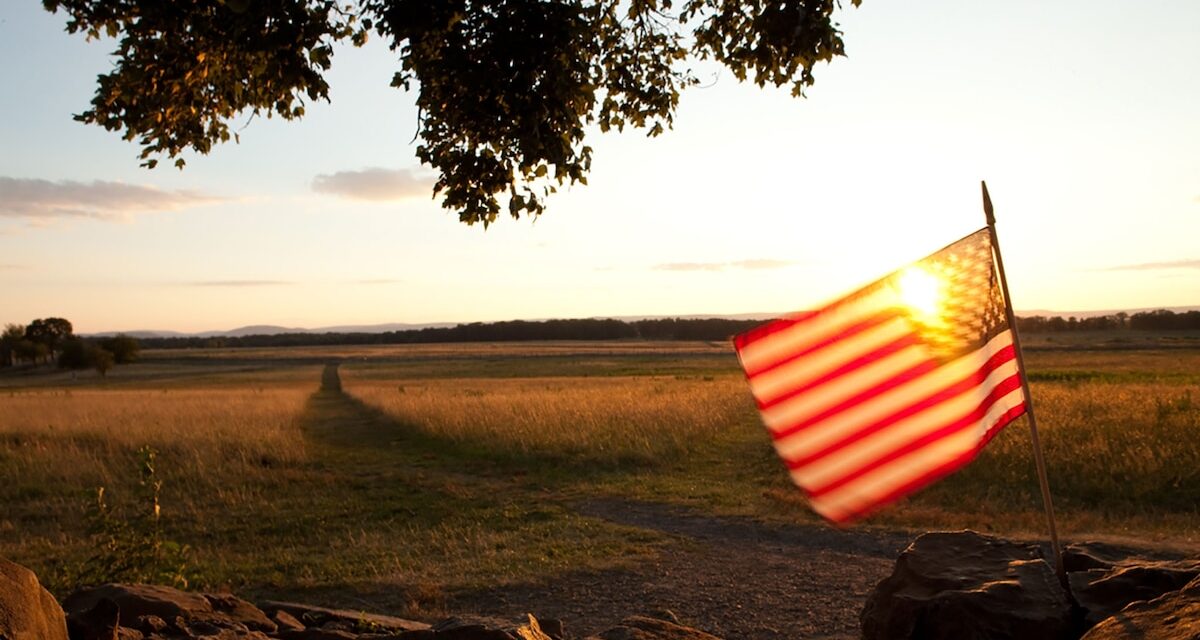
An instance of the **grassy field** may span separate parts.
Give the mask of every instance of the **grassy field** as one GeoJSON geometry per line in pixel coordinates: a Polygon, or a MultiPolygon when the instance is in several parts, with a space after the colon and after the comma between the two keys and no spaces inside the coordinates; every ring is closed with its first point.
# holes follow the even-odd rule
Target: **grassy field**
{"type": "MultiPolygon", "coordinates": [[[[617,342],[406,346],[149,353],[143,363],[115,369],[107,380],[59,373],[0,377],[0,555],[28,564],[61,594],[98,544],[89,531],[96,487],[104,486],[113,505],[130,513],[141,508],[137,449],[149,444],[158,452],[164,538],[189,544],[192,586],[230,587],[252,594],[322,596],[325,601],[359,597],[413,615],[438,611],[448,594],[485,584],[545,579],[562,572],[620,566],[648,557],[673,539],[581,516],[574,506],[597,497],[657,501],[715,514],[746,515],[767,521],[816,522],[773,453],[727,344],[617,342]],[[321,373],[329,361],[340,361],[340,389],[321,373]]],[[[1200,544],[1200,349],[1084,350],[1031,350],[1027,359],[1063,535],[1071,538],[1114,536],[1176,544],[1200,544]]],[[[1040,537],[1044,526],[1024,421],[1001,432],[975,463],[945,481],[869,520],[867,528],[967,528],[1040,537]]]]}

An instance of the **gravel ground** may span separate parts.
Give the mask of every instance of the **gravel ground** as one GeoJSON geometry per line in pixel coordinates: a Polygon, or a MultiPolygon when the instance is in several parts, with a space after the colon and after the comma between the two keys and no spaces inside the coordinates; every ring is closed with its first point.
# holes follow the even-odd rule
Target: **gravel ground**
{"type": "Polygon", "coordinates": [[[890,573],[897,555],[910,542],[906,535],[858,531],[840,531],[820,526],[769,526],[749,519],[703,516],[656,504],[609,500],[580,503],[577,510],[586,515],[678,536],[680,544],[671,545],[655,559],[631,570],[578,574],[558,578],[550,585],[513,586],[461,595],[451,605],[455,609],[511,618],[529,611],[540,617],[562,619],[570,636],[579,637],[615,626],[624,617],[635,614],[670,617],[723,638],[752,640],[851,638],[859,637],[859,611],[874,585],[890,573]]]}

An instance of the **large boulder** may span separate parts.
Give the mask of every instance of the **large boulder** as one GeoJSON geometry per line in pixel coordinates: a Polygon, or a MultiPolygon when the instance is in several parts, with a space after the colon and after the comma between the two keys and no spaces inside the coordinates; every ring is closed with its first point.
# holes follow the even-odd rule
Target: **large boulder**
{"type": "Polygon", "coordinates": [[[1018,638],[1022,640],[1062,640],[1071,636],[1072,627],[1072,608],[1065,591],[1037,546],[1016,543],[969,531],[922,534],[898,558],[892,575],[880,582],[869,598],[861,615],[863,640],[992,640],[996,638],[1018,638]]]}
{"type": "Polygon", "coordinates": [[[1119,565],[1106,568],[1094,568],[1068,574],[1072,591],[1085,616],[1085,624],[1090,627],[1119,612],[1133,602],[1148,601],[1181,589],[1200,574],[1200,562],[1146,562],[1138,564],[1119,565]]]}
{"type": "Polygon", "coordinates": [[[640,616],[632,616],[625,619],[616,627],[607,630],[589,638],[586,640],[720,640],[716,636],[666,620],[640,616]]]}
{"type": "Polygon", "coordinates": [[[250,603],[228,594],[207,594],[187,592],[161,585],[130,584],[107,584],[78,590],[70,595],[63,603],[69,619],[82,621],[93,614],[103,601],[111,601],[119,610],[120,626],[149,634],[181,634],[193,636],[239,635],[249,637],[257,637],[277,630],[276,624],[263,612],[250,603]]]}
{"type": "Polygon", "coordinates": [[[1132,603],[1116,614],[1100,622],[1085,634],[1081,640],[1200,640],[1200,576],[1190,582],[1181,590],[1168,593],[1152,600],[1132,603]]]}
{"type": "Polygon", "coordinates": [[[18,640],[67,640],[68,636],[64,612],[55,599],[40,583],[34,573],[21,565],[0,558],[0,638],[18,640]]]}

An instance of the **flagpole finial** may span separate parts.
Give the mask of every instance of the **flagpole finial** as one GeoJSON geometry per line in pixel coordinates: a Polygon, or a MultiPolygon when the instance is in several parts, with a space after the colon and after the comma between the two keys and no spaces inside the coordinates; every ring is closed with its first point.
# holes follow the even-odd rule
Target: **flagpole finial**
{"type": "Polygon", "coordinates": [[[994,226],[995,223],[993,206],[987,189],[986,182],[981,180],[982,196],[984,210],[988,226],[994,226]]]}

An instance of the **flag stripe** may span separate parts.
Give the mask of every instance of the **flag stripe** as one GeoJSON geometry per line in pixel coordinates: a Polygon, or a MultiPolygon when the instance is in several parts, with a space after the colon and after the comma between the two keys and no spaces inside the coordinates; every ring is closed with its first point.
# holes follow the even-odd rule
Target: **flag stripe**
{"type": "MultiPolygon", "coordinates": [[[[903,421],[901,428],[907,428],[915,422],[932,420],[952,409],[960,412],[971,409],[980,397],[977,388],[981,381],[984,388],[989,389],[1018,375],[1011,346],[994,355],[975,372],[943,388],[931,387],[927,396],[915,395],[907,406],[898,407],[873,421],[869,420],[872,412],[845,413],[838,415],[836,425],[831,424],[827,431],[835,440],[822,439],[823,447],[808,446],[803,448],[788,440],[776,440],[780,455],[794,468],[802,467],[821,457],[835,453],[842,448],[903,421]]],[[[795,439],[804,439],[803,433],[795,439]]]]}
{"type": "Polygon", "coordinates": [[[756,341],[744,342],[739,351],[739,357],[744,368],[749,372],[760,372],[779,362],[789,359],[791,354],[805,350],[831,337],[835,337],[847,328],[896,305],[895,293],[881,288],[868,294],[846,299],[804,319],[792,322],[778,331],[770,332],[756,341]]]}
{"type": "Polygon", "coordinates": [[[887,491],[868,500],[861,499],[854,502],[845,501],[840,503],[814,501],[810,503],[814,510],[829,520],[840,525],[862,518],[894,501],[906,496],[925,486],[942,478],[970,462],[977,454],[973,449],[932,468],[903,484],[892,487],[887,491]]]}
{"type": "MultiPolygon", "coordinates": [[[[962,449],[977,450],[974,432],[960,432],[953,436],[889,462],[886,466],[876,467],[871,473],[860,475],[854,482],[845,484],[837,491],[831,491],[822,497],[824,501],[851,501],[864,497],[874,501],[886,496],[893,486],[901,486],[923,477],[928,468],[940,467],[942,462],[956,459],[962,449]]],[[[1005,396],[988,410],[989,417],[997,418],[1008,414],[1009,409],[1024,405],[1024,399],[1018,390],[1005,396]]]]}
{"type": "Polygon", "coordinates": [[[937,363],[931,359],[928,350],[921,345],[910,345],[817,387],[805,390],[764,411],[764,418],[772,429],[779,430],[796,426],[837,412],[848,404],[859,403],[865,394],[875,393],[904,376],[911,375],[915,371],[936,367],[937,363]]]}
{"type": "Polygon", "coordinates": [[[815,311],[793,313],[783,318],[776,319],[751,329],[734,337],[734,344],[739,352],[749,344],[763,339],[770,335],[784,331],[797,324],[805,321],[819,313],[815,311]]]}
{"type": "Polygon", "coordinates": [[[892,314],[878,314],[864,321],[848,326],[844,332],[834,337],[830,337],[796,353],[795,357],[776,361],[762,370],[749,375],[754,382],[753,390],[760,403],[768,404],[777,399],[781,389],[786,390],[814,383],[835,373],[846,363],[877,350],[902,338],[915,339],[908,324],[892,314]]]}
{"type": "MultiPolygon", "coordinates": [[[[852,481],[892,461],[940,440],[961,430],[976,426],[994,402],[1020,388],[1019,379],[1006,378],[1003,384],[992,390],[985,401],[966,411],[939,417],[923,428],[900,434],[888,447],[881,450],[860,452],[859,456],[843,456],[831,459],[835,462],[841,461],[840,468],[833,468],[822,476],[809,473],[806,482],[802,485],[814,495],[826,493],[852,481]]],[[[976,431],[972,437],[977,441],[982,434],[976,431]]]]}
{"type": "MultiPolygon", "coordinates": [[[[812,499],[814,508],[823,513],[822,508],[844,513],[850,517],[874,503],[888,502],[904,495],[969,462],[980,448],[978,434],[968,431],[960,432],[895,460],[864,475],[834,491],[812,499]]],[[[1007,395],[991,407],[983,421],[985,425],[994,421],[994,425],[986,430],[993,431],[1002,426],[999,420],[1009,421],[1024,412],[1024,400],[1021,391],[1017,390],[1007,395]]]]}
{"type": "MultiPolygon", "coordinates": [[[[979,351],[946,364],[922,367],[918,375],[897,378],[893,384],[886,384],[865,391],[852,401],[810,420],[792,422],[778,428],[772,427],[773,423],[784,424],[784,419],[763,411],[764,422],[775,431],[777,439],[789,438],[789,443],[777,445],[786,448],[780,451],[790,458],[805,454],[791,447],[812,451],[836,440],[841,429],[859,429],[863,424],[885,419],[913,403],[912,399],[925,397],[934,391],[943,389],[971,375],[979,365],[979,351]]],[[[1011,334],[1007,331],[998,335],[980,351],[988,356],[985,361],[991,362],[993,355],[1005,353],[1004,349],[1011,346],[1011,334]]]]}
{"type": "Polygon", "coordinates": [[[848,469],[864,466],[867,461],[874,460],[892,450],[935,429],[939,425],[957,420],[964,416],[973,416],[977,422],[982,416],[982,410],[996,399],[1020,387],[1020,378],[1012,371],[999,371],[992,373],[998,379],[984,386],[989,390],[982,404],[977,390],[967,389],[944,401],[925,402],[919,411],[908,412],[900,419],[883,421],[848,436],[817,452],[803,458],[785,460],[790,468],[800,473],[795,475],[805,487],[820,486],[834,476],[847,473],[848,469]]]}
{"type": "Polygon", "coordinates": [[[786,375],[791,367],[780,367],[766,375],[755,377],[752,381],[752,391],[755,395],[760,410],[765,410],[792,399],[804,392],[832,381],[872,364],[907,348],[919,345],[921,341],[908,330],[902,321],[895,321],[885,334],[872,336],[864,340],[855,340],[836,349],[837,353],[821,353],[828,358],[820,363],[819,370],[804,371],[805,375],[793,374],[790,378],[786,375]]]}
{"type": "MultiPolygon", "coordinates": [[[[777,372],[788,365],[814,357],[816,353],[835,345],[842,341],[876,329],[882,325],[893,323],[899,318],[893,313],[880,311],[864,317],[855,322],[847,324],[837,334],[825,336],[806,345],[802,348],[792,352],[780,354],[778,358],[765,362],[761,368],[747,371],[748,376],[756,378],[764,377],[769,373],[777,372]]],[[[799,370],[803,372],[804,368],[815,367],[818,362],[814,360],[799,370]]],[[[887,334],[896,336],[896,329],[893,325],[887,334]]]]}

